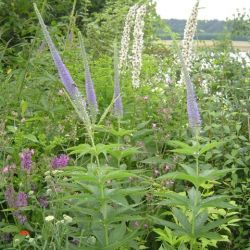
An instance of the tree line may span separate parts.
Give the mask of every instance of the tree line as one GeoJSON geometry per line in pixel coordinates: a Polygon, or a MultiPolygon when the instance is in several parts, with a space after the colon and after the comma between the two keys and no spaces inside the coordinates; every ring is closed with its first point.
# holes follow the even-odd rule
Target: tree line
{"type": "MultiPolygon", "coordinates": [[[[198,23],[197,32],[195,38],[195,39],[204,40],[213,40],[218,39],[226,34],[230,34],[232,40],[242,41],[246,41],[247,40],[247,36],[243,34],[235,34],[233,31],[234,24],[230,21],[223,21],[215,19],[216,20],[199,20],[198,23]]],[[[184,38],[183,37],[183,34],[186,22],[186,20],[182,19],[164,19],[163,22],[169,27],[170,27],[173,32],[177,33],[180,39],[184,38]]],[[[159,32],[159,37],[162,39],[166,40],[171,39],[171,38],[168,32],[164,29],[160,29],[159,32]]]]}

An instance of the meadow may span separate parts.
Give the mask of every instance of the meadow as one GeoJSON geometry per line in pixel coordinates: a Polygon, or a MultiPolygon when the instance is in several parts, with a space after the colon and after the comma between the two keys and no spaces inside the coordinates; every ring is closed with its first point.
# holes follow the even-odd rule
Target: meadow
{"type": "Polygon", "coordinates": [[[183,41],[178,41],[175,34],[169,30],[172,40],[166,44],[157,38],[157,27],[163,25],[155,11],[155,6],[151,0],[143,1],[125,0],[101,2],[95,1],[55,1],[37,0],[35,5],[30,0],[18,2],[2,1],[1,20],[5,20],[1,29],[0,56],[0,250],[185,250],[250,250],[249,232],[250,228],[250,76],[249,53],[239,58],[240,52],[249,52],[250,44],[246,42],[236,42],[226,39],[214,42],[194,41],[200,0],[194,0],[194,5],[186,24],[183,41]]]}

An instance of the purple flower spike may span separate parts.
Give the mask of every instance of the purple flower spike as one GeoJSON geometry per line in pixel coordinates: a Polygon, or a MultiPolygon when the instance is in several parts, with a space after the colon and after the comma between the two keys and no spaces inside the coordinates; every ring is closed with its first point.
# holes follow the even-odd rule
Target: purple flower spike
{"type": "Polygon", "coordinates": [[[86,63],[85,68],[85,82],[86,92],[88,104],[91,110],[93,108],[95,112],[98,112],[98,104],[97,104],[95,92],[93,83],[90,72],[89,67],[86,63]]]}
{"type": "Polygon", "coordinates": [[[114,101],[114,113],[118,118],[122,118],[123,116],[123,111],[122,100],[120,90],[119,72],[118,65],[118,55],[117,48],[115,45],[114,52],[114,101]]]}
{"type": "Polygon", "coordinates": [[[27,196],[27,194],[23,192],[19,192],[17,195],[15,204],[16,206],[16,208],[25,207],[28,205],[27,196]]]}
{"type": "Polygon", "coordinates": [[[52,159],[51,164],[52,168],[55,169],[62,168],[67,166],[69,161],[69,156],[65,155],[66,154],[62,154],[52,159]]]}
{"type": "Polygon", "coordinates": [[[199,133],[201,126],[201,120],[198,105],[193,85],[190,78],[187,68],[183,60],[183,58],[181,54],[180,53],[180,57],[182,66],[183,75],[186,83],[187,103],[187,108],[189,123],[189,125],[192,130],[194,135],[196,135],[199,133]]]}
{"type": "Polygon", "coordinates": [[[83,59],[85,71],[85,86],[86,90],[87,102],[88,104],[92,115],[95,117],[98,112],[98,106],[96,98],[96,96],[94,88],[93,80],[92,80],[89,66],[88,62],[87,55],[84,44],[83,39],[81,32],[78,32],[78,36],[81,50],[81,54],[83,59]]]}
{"type": "Polygon", "coordinates": [[[25,172],[30,173],[32,168],[32,155],[34,154],[34,150],[33,149],[29,150],[31,149],[27,149],[25,150],[20,154],[21,164],[22,170],[27,171],[25,172]]]}
{"type": "Polygon", "coordinates": [[[11,186],[9,187],[7,187],[4,194],[5,195],[5,199],[9,207],[13,207],[11,208],[15,207],[15,191],[13,187],[11,186]]]}
{"type": "Polygon", "coordinates": [[[40,23],[46,41],[48,45],[53,59],[56,67],[58,71],[61,81],[72,99],[74,104],[76,108],[77,113],[79,114],[80,118],[82,118],[85,123],[86,127],[88,127],[90,123],[90,122],[86,108],[86,103],[80,92],[74,82],[68,70],[64,64],[50,36],[45,24],[39,11],[37,8],[36,4],[34,4],[34,8],[40,23]]]}
{"type": "Polygon", "coordinates": [[[55,64],[58,70],[59,75],[61,79],[61,80],[69,94],[73,99],[76,99],[77,98],[78,90],[69,72],[63,62],[51,38],[44,22],[36,6],[35,5],[35,10],[39,20],[39,22],[42,28],[43,34],[44,32],[45,39],[48,45],[53,58],[55,64]]]}

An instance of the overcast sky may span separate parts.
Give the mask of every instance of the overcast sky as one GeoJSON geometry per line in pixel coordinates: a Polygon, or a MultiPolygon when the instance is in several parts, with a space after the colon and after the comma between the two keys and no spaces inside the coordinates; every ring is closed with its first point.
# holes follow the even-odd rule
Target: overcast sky
{"type": "MultiPolygon", "coordinates": [[[[200,8],[198,19],[204,19],[208,20],[215,19],[224,20],[228,17],[232,17],[236,10],[238,9],[242,10],[243,8],[250,9],[250,0],[200,0],[200,4],[201,10],[200,8]]],[[[195,4],[196,0],[155,0],[157,4],[157,11],[160,16],[167,19],[173,18],[180,19],[187,19],[191,11],[193,5],[195,4]]]]}

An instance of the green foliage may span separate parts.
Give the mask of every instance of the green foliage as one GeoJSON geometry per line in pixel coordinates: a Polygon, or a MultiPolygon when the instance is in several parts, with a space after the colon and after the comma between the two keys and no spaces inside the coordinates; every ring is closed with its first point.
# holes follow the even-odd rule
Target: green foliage
{"type": "MultiPolygon", "coordinates": [[[[46,47],[41,49],[42,36],[38,31],[30,1],[1,1],[1,21],[6,20],[2,28],[0,60],[0,113],[0,201],[0,249],[108,249],[112,250],[147,249],[157,250],[161,249],[226,249],[245,249],[249,247],[250,211],[249,178],[249,130],[249,72],[248,55],[243,60],[231,55],[239,53],[233,49],[229,37],[221,37],[221,42],[216,42],[214,47],[198,49],[192,67],[192,79],[195,85],[202,118],[202,130],[199,138],[192,138],[187,123],[185,87],[178,83],[180,76],[180,67],[174,50],[157,41],[151,43],[153,31],[160,27],[154,7],[150,0],[146,19],[145,44],[140,80],[142,84],[136,91],[131,85],[131,65],[120,79],[124,110],[124,118],[118,122],[113,115],[113,46],[115,37],[119,42],[126,13],[134,1],[114,1],[77,1],[73,12],[73,1],[47,1],[43,13],[50,32],[66,65],[82,93],[84,93],[84,68],[76,35],[79,30],[84,34],[90,67],[100,110],[97,116],[97,123],[91,125],[91,138],[86,132],[63,90],[46,47]],[[18,221],[14,213],[18,208],[9,206],[5,192],[11,185],[16,192],[26,192],[29,205],[19,209],[27,218],[27,222],[23,224],[18,221]],[[21,166],[20,153],[26,148],[34,149],[31,173],[24,172],[21,166]],[[52,162],[54,157],[66,152],[70,158],[68,166],[54,169],[52,162]],[[15,165],[15,170],[6,173],[6,167],[15,165]],[[28,231],[29,237],[21,235],[24,230],[28,231]],[[14,37],[11,43],[7,44],[10,35],[14,37]],[[72,30],[73,39],[68,38],[72,30]]],[[[38,6],[42,8],[43,1],[36,1],[38,6]]]]}

